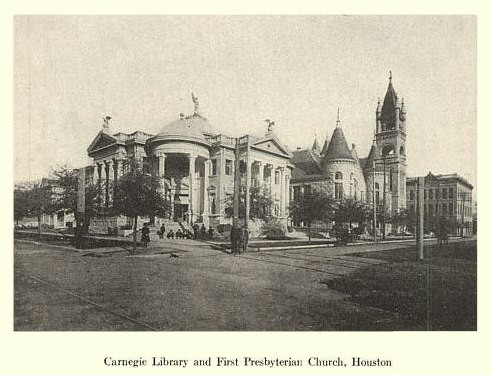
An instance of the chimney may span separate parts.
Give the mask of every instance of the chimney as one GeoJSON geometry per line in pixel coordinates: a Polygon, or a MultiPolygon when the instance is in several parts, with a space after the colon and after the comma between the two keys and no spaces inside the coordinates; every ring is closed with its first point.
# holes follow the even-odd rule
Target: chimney
{"type": "Polygon", "coordinates": [[[185,116],[184,113],[180,113],[179,116],[181,120],[183,120],[185,116]]]}

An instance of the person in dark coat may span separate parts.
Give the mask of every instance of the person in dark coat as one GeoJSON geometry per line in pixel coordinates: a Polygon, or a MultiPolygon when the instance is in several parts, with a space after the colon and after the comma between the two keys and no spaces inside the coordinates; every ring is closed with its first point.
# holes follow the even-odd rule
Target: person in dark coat
{"type": "Polygon", "coordinates": [[[197,239],[198,237],[199,225],[196,223],[192,226],[194,238],[197,239]]]}
{"type": "Polygon", "coordinates": [[[231,236],[230,234],[231,240],[231,248],[233,254],[236,255],[240,254],[241,238],[241,229],[235,226],[231,228],[231,236]]]}
{"type": "Polygon", "coordinates": [[[162,224],[158,232],[159,237],[161,240],[164,236],[165,232],[166,229],[164,224],[162,224]]]}
{"type": "Polygon", "coordinates": [[[200,229],[200,237],[203,239],[205,239],[207,234],[206,228],[204,224],[203,223],[200,229]]]}
{"type": "Polygon", "coordinates": [[[248,246],[249,238],[249,230],[247,227],[243,227],[241,231],[241,247],[240,252],[245,252],[248,246]]]}
{"type": "Polygon", "coordinates": [[[210,239],[213,238],[214,234],[214,229],[210,226],[209,225],[208,235],[210,239]]]}
{"type": "Polygon", "coordinates": [[[174,231],[172,229],[168,232],[167,237],[169,239],[174,239],[174,231]]]}
{"type": "Polygon", "coordinates": [[[144,245],[144,247],[147,247],[149,242],[150,242],[150,230],[147,223],[144,223],[144,227],[142,228],[141,241],[144,245]]]}
{"type": "Polygon", "coordinates": [[[183,238],[183,234],[181,230],[182,229],[178,229],[175,236],[177,240],[178,239],[182,239],[183,238]]]}

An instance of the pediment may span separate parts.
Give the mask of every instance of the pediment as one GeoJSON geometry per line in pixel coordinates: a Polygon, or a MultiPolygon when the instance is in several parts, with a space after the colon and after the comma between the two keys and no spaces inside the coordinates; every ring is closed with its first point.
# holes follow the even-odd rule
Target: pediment
{"type": "Polygon", "coordinates": [[[113,136],[109,134],[102,131],[98,133],[98,134],[95,138],[90,145],[87,150],[88,153],[91,153],[100,149],[104,148],[113,144],[117,144],[118,140],[113,136]]]}
{"type": "Polygon", "coordinates": [[[275,137],[269,137],[267,138],[261,139],[255,142],[253,145],[256,149],[264,151],[278,155],[288,158],[292,158],[292,155],[285,146],[280,143],[275,137]]]}

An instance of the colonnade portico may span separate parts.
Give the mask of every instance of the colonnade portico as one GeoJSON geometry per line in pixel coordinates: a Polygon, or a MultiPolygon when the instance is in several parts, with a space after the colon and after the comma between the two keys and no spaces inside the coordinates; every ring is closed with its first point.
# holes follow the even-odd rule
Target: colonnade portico
{"type": "Polygon", "coordinates": [[[122,158],[114,158],[110,159],[96,161],[93,166],[93,184],[99,186],[103,191],[102,200],[101,204],[105,207],[109,207],[111,206],[114,194],[114,189],[116,185],[118,178],[122,176],[125,160],[122,158]]]}

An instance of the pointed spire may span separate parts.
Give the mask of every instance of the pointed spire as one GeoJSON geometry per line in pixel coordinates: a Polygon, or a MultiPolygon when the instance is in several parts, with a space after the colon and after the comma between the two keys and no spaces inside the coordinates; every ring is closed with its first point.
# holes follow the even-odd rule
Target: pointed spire
{"type": "Polygon", "coordinates": [[[316,153],[319,154],[320,154],[321,150],[317,137],[317,132],[315,129],[315,136],[313,144],[311,150],[316,153]]]}
{"type": "Polygon", "coordinates": [[[379,114],[381,111],[381,100],[379,96],[378,99],[377,105],[376,112],[377,113],[379,114]]]}
{"type": "Polygon", "coordinates": [[[390,69],[389,74],[389,83],[393,82],[392,81],[392,72],[390,69]]]}
{"type": "Polygon", "coordinates": [[[329,134],[327,134],[325,140],[323,147],[321,151],[321,155],[325,155],[326,152],[328,148],[329,144],[329,134]]]}
{"type": "Polygon", "coordinates": [[[338,106],[337,111],[337,116],[336,127],[339,127],[341,123],[340,118],[340,109],[338,106]]]}

